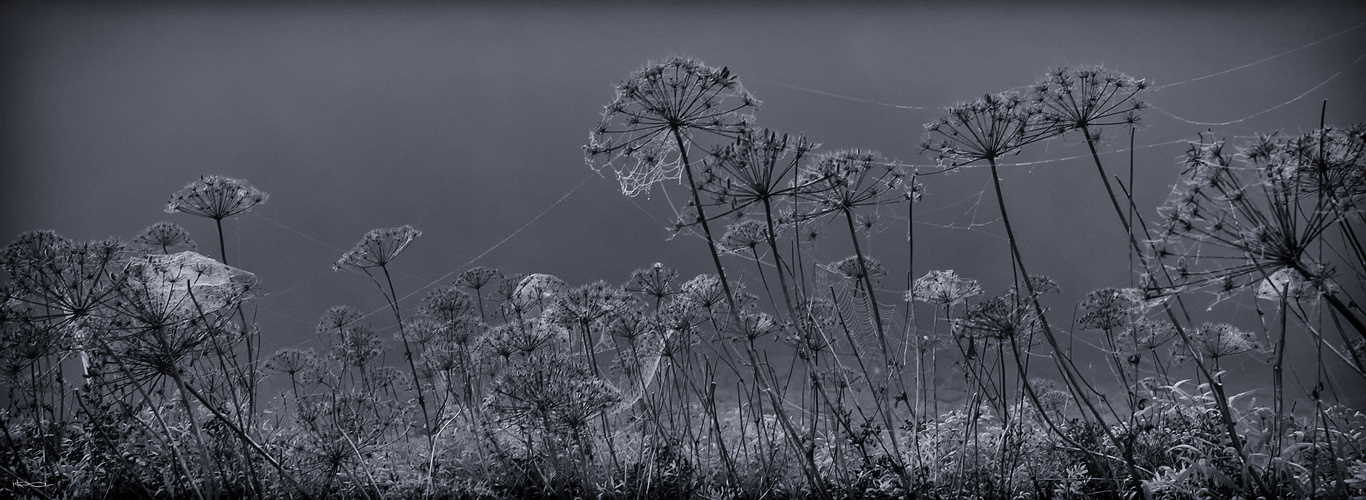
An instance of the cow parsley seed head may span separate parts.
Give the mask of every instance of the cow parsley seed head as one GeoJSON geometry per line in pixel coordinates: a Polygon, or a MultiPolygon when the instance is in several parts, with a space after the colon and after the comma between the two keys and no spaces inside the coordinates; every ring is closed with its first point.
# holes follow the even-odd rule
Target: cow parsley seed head
{"type": "Polygon", "coordinates": [[[617,86],[615,99],[605,107],[602,120],[590,133],[588,144],[584,146],[585,160],[593,170],[611,169],[620,183],[623,194],[630,196],[648,192],[652,185],[663,181],[680,179],[682,175],[681,149],[700,142],[732,141],[748,128],[753,119],[749,114],[759,103],[740,84],[739,80],[725,68],[710,67],[694,59],[674,57],[659,63],[650,63],[617,86]]]}
{"type": "Polygon", "coordinates": [[[196,245],[186,230],[177,224],[169,222],[158,222],[147,228],[133,238],[133,243],[141,246],[148,251],[160,250],[166,254],[196,249],[196,245]]]}
{"type": "Polygon", "coordinates": [[[951,305],[963,302],[967,299],[983,292],[976,279],[962,279],[952,270],[932,270],[914,282],[912,290],[908,291],[904,297],[907,301],[919,301],[937,305],[951,305]]]}
{"type": "Polygon", "coordinates": [[[385,266],[400,253],[417,237],[421,236],[422,232],[407,225],[400,227],[372,229],[350,250],[343,255],[333,266],[334,271],[350,268],[359,269],[365,269],[385,266]]]}
{"type": "Polygon", "coordinates": [[[256,205],[264,202],[269,198],[268,194],[252,186],[242,179],[209,175],[190,183],[172,196],[165,209],[167,213],[184,213],[219,220],[251,210],[256,205]]]}

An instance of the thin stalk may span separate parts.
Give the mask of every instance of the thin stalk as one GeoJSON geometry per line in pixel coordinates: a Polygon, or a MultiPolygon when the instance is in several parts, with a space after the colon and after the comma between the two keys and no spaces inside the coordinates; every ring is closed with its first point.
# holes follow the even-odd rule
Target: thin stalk
{"type": "MultiPolygon", "coordinates": [[[[400,337],[405,349],[405,359],[409,365],[418,396],[418,400],[424,419],[424,429],[428,443],[430,456],[435,456],[434,436],[423,389],[422,384],[415,367],[415,363],[397,303],[397,298],[390,274],[387,270],[387,266],[380,265],[389,287],[389,302],[399,327],[400,337]]],[[[428,468],[428,480],[429,492],[433,486],[434,468],[428,468]]]]}

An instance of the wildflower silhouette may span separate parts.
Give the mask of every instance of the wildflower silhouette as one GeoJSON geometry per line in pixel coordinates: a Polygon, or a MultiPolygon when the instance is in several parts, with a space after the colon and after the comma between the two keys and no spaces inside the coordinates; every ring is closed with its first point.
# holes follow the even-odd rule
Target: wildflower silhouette
{"type": "Polygon", "coordinates": [[[716,200],[721,209],[716,219],[732,213],[742,213],[755,205],[762,205],[766,214],[775,213],[774,204],[783,199],[804,194],[812,188],[798,177],[800,162],[819,146],[802,136],[791,137],[769,130],[743,129],[734,143],[716,150],[705,161],[706,182],[698,187],[716,200]]]}
{"type": "Polygon", "coordinates": [[[590,372],[597,377],[602,377],[596,356],[597,344],[593,339],[593,331],[592,324],[610,315],[621,314],[627,311],[637,311],[642,308],[637,297],[600,279],[599,281],[568,290],[559,295],[545,312],[547,320],[565,327],[578,329],[585,359],[590,372]]]}
{"type": "MultiPolygon", "coordinates": [[[[1142,249],[1132,227],[1132,213],[1127,217],[1119,202],[1097,152],[1097,145],[1102,137],[1102,128],[1121,124],[1132,129],[1139,123],[1139,114],[1147,105],[1137,96],[1150,86],[1146,81],[1099,67],[1084,67],[1072,71],[1062,68],[1053,71],[1033,87],[1030,97],[1040,109],[1038,126],[1058,135],[1079,131],[1085,139],[1095,165],[1114,208],[1130,240],[1131,247],[1142,256],[1142,249]]],[[[1134,182],[1132,168],[1130,174],[1130,190],[1134,182]]]]}
{"type": "Polygon", "coordinates": [[[42,322],[66,335],[79,332],[85,323],[99,320],[101,307],[116,293],[121,284],[121,269],[125,255],[124,245],[116,240],[101,240],[89,242],[76,242],[49,231],[33,231],[23,233],[0,253],[0,271],[9,277],[6,288],[7,298],[4,307],[8,309],[22,309],[26,320],[42,322]]]}
{"type": "MultiPolygon", "coordinates": [[[[1038,328],[1054,353],[1053,360],[1068,387],[1075,391],[1094,391],[1057,340],[1038,297],[1043,292],[1035,289],[1036,282],[1027,270],[1008,213],[998,172],[998,160],[1005,155],[1017,153],[1025,146],[1051,137],[1057,130],[1040,125],[1042,108],[1014,93],[988,94],[974,101],[949,107],[940,119],[925,126],[929,139],[922,144],[922,149],[936,154],[937,161],[951,169],[979,161],[987,162],[1014,264],[1014,274],[1024,285],[1026,293],[1007,293],[1013,301],[1026,300],[1033,309],[1032,316],[1040,324],[1038,328]]],[[[1027,381],[1019,355],[1016,349],[1017,366],[1024,391],[1041,415],[1047,417],[1036,393],[1027,381]]],[[[1106,421],[1098,409],[1088,398],[1080,398],[1083,408],[1091,420],[1099,424],[1106,421]]],[[[1138,477],[1136,463],[1126,458],[1126,465],[1132,477],[1138,477]]],[[[1102,426],[1102,430],[1112,440],[1117,438],[1109,427],[1102,426]]],[[[1048,421],[1050,428],[1060,435],[1053,422],[1048,421]]]]}
{"type": "Polygon", "coordinates": [[[1366,169],[1366,161],[1359,155],[1338,155],[1306,144],[1308,137],[1321,136],[1324,144],[1351,145],[1350,135],[1325,129],[1295,138],[1277,141],[1263,136],[1236,155],[1228,153],[1224,141],[1206,140],[1190,145],[1181,182],[1158,211],[1162,216],[1160,238],[1155,244],[1176,262],[1167,264],[1174,288],[1163,293],[1170,293],[1183,287],[1213,289],[1221,298],[1271,279],[1283,271],[1292,272],[1311,286],[1360,335],[1366,336],[1366,324],[1358,311],[1348,304],[1356,301],[1334,282],[1329,261],[1323,256],[1325,248],[1341,255],[1351,255],[1343,261],[1360,277],[1364,261],[1352,222],[1360,222],[1361,211],[1355,208],[1366,193],[1354,184],[1354,175],[1338,173],[1366,169]]]}
{"type": "Polygon", "coordinates": [[[825,266],[829,271],[847,279],[859,281],[866,279],[877,282],[880,277],[887,275],[885,268],[878,259],[870,258],[860,259],[856,256],[850,256],[844,259],[829,264],[825,266]]]}
{"type": "MultiPolygon", "coordinates": [[[[721,249],[733,253],[739,253],[743,251],[754,253],[757,246],[768,241],[768,227],[761,221],[754,219],[744,219],[734,224],[729,225],[718,244],[721,249]]],[[[757,253],[754,259],[758,260],[757,253]]]]}
{"type": "Polygon", "coordinates": [[[984,300],[968,307],[964,317],[954,322],[955,333],[963,338],[984,339],[995,342],[1002,342],[1028,335],[1038,329],[1038,320],[1031,308],[1023,304],[1011,293],[1007,292],[1003,295],[984,300]]]}
{"type": "Polygon", "coordinates": [[[1228,323],[1221,323],[1205,322],[1190,335],[1191,345],[1181,345],[1173,350],[1179,360],[1188,352],[1192,352],[1212,362],[1217,374],[1219,367],[1219,361],[1224,358],[1261,349],[1262,345],[1257,341],[1253,333],[1238,328],[1228,323]]]}
{"type": "Polygon", "coordinates": [[[1081,306],[1085,313],[1078,321],[1085,328],[1095,330],[1112,330],[1120,328],[1128,324],[1130,319],[1141,312],[1142,304],[1141,292],[1135,289],[1102,288],[1088,293],[1081,306]]]}
{"type": "Polygon", "coordinates": [[[149,250],[159,249],[165,254],[173,253],[172,248],[177,252],[185,250],[195,250],[197,247],[187,231],[182,227],[172,222],[159,222],[150,226],[134,237],[133,243],[140,245],[149,250]]]}
{"type": "MultiPolygon", "coordinates": [[[[792,216],[799,201],[813,193],[817,186],[801,175],[800,164],[818,145],[801,136],[792,137],[769,130],[745,129],[734,143],[715,151],[706,161],[707,180],[700,187],[721,207],[717,218],[728,215],[739,217],[757,205],[763,212],[763,233],[747,222],[743,233],[756,245],[748,245],[766,289],[770,289],[756,247],[758,242],[766,243],[770,251],[783,301],[789,315],[793,317],[799,316],[789,285],[788,275],[792,270],[785,261],[776,241],[781,225],[798,222],[792,216]],[[763,235],[761,241],[752,237],[763,235]]],[[[731,252],[737,249],[732,242],[727,243],[731,252]]]]}
{"type": "Polygon", "coordinates": [[[913,289],[907,292],[904,298],[908,301],[914,300],[936,305],[945,306],[964,302],[968,298],[982,294],[982,289],[975,279],[962,279],[952,270],[932,270],[914,282],[913,289]]]}
{"type": "Polygon", "coordinates": [[[623,287],[626,291],[639,292],[655,299],[655,308],[659,308],[662,300],[679,292],[672,283],[677,277],[677,272],[661,263],[655,263],[650,268],[633,270],[631,281],[623,287]]]}
{"type": "Polygon", "coordinates": [[[501,279],[502,275],[498,270],[480,266],[465,270],[456,280],[456,284],[474,290],[479,309],[480,319],[484,321],[484,308],[481,291],[482,288],[501,279]]]}
{"type": "Polygon", "coordinates": [[[167,213],[185,213],[214,220],[219,234],[220,256],[223,262],[227,264],[222,228],[222,220],[248,211],[268,199],[268,194],[250,185],[245,180],[211,175],[190,183],[180,190],[173,194],[165,209],[167,213]]]}
{"type": "MultiPolygon", "coordinates": [[[[364,272],[381,291],[395,317],[399,327],[399,335],[404,346],[405,358],[410,367],[413,382],[418,394],[418,402],[424,416],[424,430],[427,438],[429,452],[435,454],[435,430],[432,426],[422,382],[417,370],[411,346],[397,301],[398,300],[387,265],[405,249],[416,238],[423,234],[409,225],[398,227],[373,229],[365,234],[361,240],[350,250],[345,253],[333,266],[334,271],[345,269],[355,269],[364,272]],[[376,267],[380,268],[388,286],[388,293],[369,270],[376,267]]],[[[428,482],[433,481],[431,465],[428,471],[428,482]]]]}
{"type": "Polygon", "coordinates": [[[624,194],[632,196],[647,192],[653,184],[666,180],[679,180],[685,173],[691,176],[687,150],[705,135],[733,141],[753,118],[742,113],[759,105],[728,69],[708,67],[696,60],[676,57],[648,65],[617,86],[615,99],[605,107],[601,123],[591,132],[589,144],[584,147],[587,162],[596,172],[608,167],[615,173],[624,194]]]}

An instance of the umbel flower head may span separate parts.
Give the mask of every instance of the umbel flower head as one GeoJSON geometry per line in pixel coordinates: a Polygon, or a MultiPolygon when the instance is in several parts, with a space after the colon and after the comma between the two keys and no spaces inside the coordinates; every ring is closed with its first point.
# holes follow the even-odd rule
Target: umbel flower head
{"type": "Polygon", "coordinates": [[[1252,333],[1238,328],[1228,323],[1218,323],[1206,322],[1190,334],[1191,345],[1187,346],[1183,342],[1176,346],[1175,353],[1179,360],[1191,351],[1205,358],[1216,362],[1222,358],[1261,349],[1261,345],[1252,333]]]}
{"type": "Polygon", "coordinates": [[[620,184],[623,194],[631,196],[647,192],[654,183],[680,179],[685,165],[682,160],[689,146],[709,135],[712,139],[735,140],[753,118],[742,113],[759,105],[727,68],[712,68],[694,59],[676,57],[648,65],[617,86],[615,99],[606,106],[601,123],[590,133],[589,142],[584,148],[586,162],[595,172],[610,167],[620,184]]]}
{"type": "Polygon", "coordinates": [[[761,130],[745,129],[734,143],[716,151],[706,159],[706,181],[699,189],[711,195],[725,209],[713,217],[743,213],[753,205],[762,205],[787,196],[807,194],[811,187],[796,176],[799,164],[806,155],[819,146],[800,135],[793,138],[767,129],[761,130]]]}
{"type": "Polygon", "coordinates": [[[1045,128],[1053,134],[1060,134],[1072,130],[1083,130],[1092,135],[1089,139],[1098,138],[1098,128],[1109,125],[1133,125],[1139,121],[1138,112],[1147,106],[1137,95],[1149,87],[1146,81],[1130,77],[1124,74],[1099,67],[1084,67],[1069,72],[1065,67],[1052,71],[1040,82],[1033,87],[1030,98],[1039,108],[1038,126],[1045,128]]]}
{"type": "Polygon", "coordinates": [[[1008,340],[1015,338],[1024,338],[1033,333],[1040,327],[1039,320],[1033,309],[1027,303],[1012,292],[1008,292],[1000,296],[982,301],[968,307],[964,317],[955,321],[953,325],[955,336],[969,339],[1008,340]]]}
{"type": "Polygon", "coordinates": [[[385,266],[405,248],[411,242],[423,233],[407,225],[401,227],[373,229],[366,234],[359,243],[340,258],[333,266],[334,271],[347,268],[364,269],[385,266]]]}
{"type": "Polygon", "coordinates": [[[962,279],[952,270],[932,270],[914,282],[912,289],[905,294],[906,301],[916,300],[937,305],[953,305],[964,301],[968,298],[981,294],[982,290],[976,279],[962,279]]]}
{"type": "Polygon", "coordinates": [[[197,246],[185,229],[177,224],[170,222],[157,222],[134,237],[133,243],[153,251],[159,249],[166,254],[189,250],[195,250],[197,246]]]}
{"type": "Polygon", "coordinates": [[[875,283],[882,277],[886,275],[886,270],[882,263],[876,259],[869,257],[864,257],[861,266],[859,257],[856,255],[822,266],[828,271],[848,279],[862,279],[866,277],[875,283]]]}
{"type": "Polygon", "coordinates": [[[767,241],[769,235],[767,225],[756,219],[744,219],[736,223],[729,225],[726,232],[718,243],[718,247],[729,252],[738,253],[745,251],[752,251],[757,246],[767,241]]]}
{"type": "Polygon", "coordinates": [[[268,194],[249,185],[245,180],[211,175],[190,183],[172,196],[165,209],[167,213],[185,213],[209,218],[218,221],[248,211],[256,205],[265,202],[268,198],[268,194]]]}
{"type": "Polygon", "coordinates": [[[1045,131],[1036,126],[1039,110],[1016,93],[987,94],[977,100],[949,107],[937,121],[925,125],[928,137],[921,150],[935,152],[937,161],[951,168],[982,160],[993,162],[1000,157],[1017,152],[1024,146],[1045,138],[1045,131]]]}
{"type": "Polygon", "coordinates": [[[640,292],[657,300],[661,300],[678,292],[672,284],[677,277],[677,272],[657,261],[650,268],[638,269],[633,272],[631,281],[624,286],[624,290],[632,292],[640,292]]]}
{"type": "Polygon", "coordinates": [[[905,174],[900,166],[885,160],[876,152],[855,150],[838,151],[822,155],[816,165],[805,171],[797,182],[810,187],[802,196],[816,204],[805,217],[814,218],[828,214],[849,212],[858,207],[903,201],[906,197],[884,198],[886,194],[899,189],[905,174]]]}
{"type": "MultiPolygon", "coordinates": [[[[1348,188],[1336,182],[1311,189],[1312,177],[1324,182],[1330,177],[1314,173],[1318,159],[1300,158],[1300,153],[1282,153],[1282,148],[1294,149],[1294,140],[1282,144],[1264,137],[1235,156],[1226,149],[1224,141],[1203,140],[1190,146],[1181,180],[1161,209],[1161,238],[1156,242],[1158,257],[1179,257],[1170,265],[1176,286],[1201,287],[1214,286],[1222,296],[1257,283],[1287,268],[1296,271],[1303,280],[1320,287],[1319,292],[1328,291],[1328,267],[1314,257],[1320,245],[1333,245],[1339,235],[1334,233],[1353,213],[1341,209],[1359,201],[1366,191],[1340,199],[1335,193],[1348,193],[1348,188]]],[[[1363,164],[1358,157],[1354,168],[1361,169],[1363,164]]],[[[1336,178],[1351,179],[1350,175],[1336,178]]]]}
{"type": "Polygon", "coordinates": [[[1144,305],[1141,292],[1136,289],[1103,288],[1089,292],[1081,305],[1085,312],[1078,322],[1085,328],[1093,330],[1112,330],[1129,324],[1131,318],[1142,314],[1144,305]]]}
{"type": "Polygon", "coordinates": [[[479,266],[467,270],[460,275],[455,281],[456,285],[472,289],[477,292],[484,287],[502,277],[501,273],[498,270],[486,267],[479,266]]]}

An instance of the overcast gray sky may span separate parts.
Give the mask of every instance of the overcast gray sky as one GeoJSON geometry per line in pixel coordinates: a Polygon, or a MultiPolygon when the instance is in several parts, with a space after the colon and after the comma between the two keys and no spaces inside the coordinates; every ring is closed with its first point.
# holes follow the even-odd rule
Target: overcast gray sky
{"type": "MultiPolygon", "coordinates": [[[[268,350],[309,342],[317,319],[327,307],[344,303],[375,311],[384,304],[366,277],[331,270],[331,263],[371,228],[410,224],[425,233],[393,265],[401,295],[472,265],[555,274],[575,285],[598,279],[624,283],[632,270],[660,260],[688,276],[712,270],[703,243],[689,239],[666,240],[671,213],[664,197],[628,199],[584,165],[581,148],[618,82],[649,61],[680,54],[729,68],[761,101],[759,125],[806,135],[829,150],[858,146],[911,164],[932,162],[917,154],[923,128],[945,105],[1036,82],[1052,67],[1100,64],[1166,87],[1151,93],[1137,152],[1139,205],[1156,208],[1179,172],[1175,159],[1186,147],[1171,143],[1209,129],[1220,137],[1313,130],[1324,98],[1330,125],[1366,120],[1366,12],[1351,3],[1176,3],[995,3],[979,6],[938,3],[779,6],[775,3],[531,4],[288,2],[282,5],[152,3],[126,5],[21,3],[4,6],[0,69],[0,237],[8,241],[22,231],[50,228],[69,238],[131,237],[155,221],[170,220],[190,229],[204,253],[217,257],[212,221],[161,212],[170,194],[204,173],[243,178],[271,195],[268,202],[226,223],[229,262],[260,277],[259,319],[268,350]]],[[[1125,243],[1089,162],[1079,159],[1012,168],[1003,176],[1026,258],[1062,284],[1064,305],[1101,286],[1128,286],[1125,243]]],[[[1007,287],[1009,260],[985,171],[974,169],[924,179],[928,196],[918,210],[915,275],[951,267],[996,293],[1007,287]]],[[[905,263],[904,222],[891,221],[871,251],[886,263],[905,263]]],[[[1018,158],[1023,161],[1081,155],[1086,145],[1071,138],[1039,146],[1018,158]]],[[[842,235],[819,249],[832,261],[852,253],[842,235]]],[[[1246,304],[1227,313],[1230,321],[1251,313],[1246,304]]],[[[905,264],[892,264],[892,277],[904,276],[905,264]]]]}

